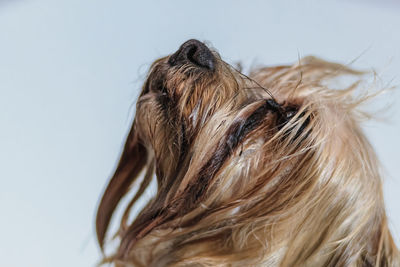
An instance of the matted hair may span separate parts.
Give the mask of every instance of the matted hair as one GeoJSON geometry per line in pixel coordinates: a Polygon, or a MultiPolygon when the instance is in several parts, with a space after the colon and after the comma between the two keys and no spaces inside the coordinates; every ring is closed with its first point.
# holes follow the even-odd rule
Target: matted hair
{"type": "Polygon", "coordinates": [[[400,266],[399,255],[387,225],[378,161],[374,152],[359,125],[366,115],[358,107],[371,96],[360,93],[358,81],[342,90],[329,88],[333,78],[343,75],[357,76],[361,73],[342,65],[328,62],[312,57],[304,58],[294,65],[260,68],[245,76],[221,60],[217,53],[213,52],[216,59],[216,70],[212,73],[197,70],[190,64],[170,67],[167,63],[168,57],[160,59],[154,63],[137,103],[136,116],[126,142],[120,161],[99,205],[96,224],[98,240],[102,248],[111,217],[121,199],[131,190],[138,190],[125,209],[117,235],[119,242],[115,253],[105,258],[104,262],[112,262],[118,266],[400,266]],[[130,212],[152,180],[157,179],[157,192],[134,219],[130,221],[130,212]],[[142,179],[137,189],[131,189],[132,183],[136,184],[142,179]]]}

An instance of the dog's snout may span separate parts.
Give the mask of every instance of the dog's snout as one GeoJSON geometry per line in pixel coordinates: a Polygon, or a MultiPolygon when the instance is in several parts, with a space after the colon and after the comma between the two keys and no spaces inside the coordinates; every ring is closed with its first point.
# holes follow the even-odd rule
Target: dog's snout
{"type": "Polygon", "coordinates": [[[198,66],[208,69],[212,71],[215,69],[215,60],[214,56],[207,46],[198,40],[193,39],[187,41],[181,45],[177,52],[170,56],[168,62],[172,67],[180,63],[186,63],[190,62],[198,66]]]}

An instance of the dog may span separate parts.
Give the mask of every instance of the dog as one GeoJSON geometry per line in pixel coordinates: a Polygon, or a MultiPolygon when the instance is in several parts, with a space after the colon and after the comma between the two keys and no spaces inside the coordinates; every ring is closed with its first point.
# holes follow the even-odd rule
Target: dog
{"type": "Polygon", "coordinates": [[[136,114],[119,162],[99,204],[96,223],[99,246],[104,250],[106,233],[112,216],[121,199],[132,191],[136,191],[125,208],[117,235],[117,248],[111,256],[105,256],[104,261],[121,266],[400,266],[399,254],[389,229],[384,204],[378,161],[372,148],[359,125],[363,114],[358,107],[371,96],[357,96],[357,81],[344,89],[329,89],[329,82],[342,75],[358,77],[361,73],[343,65],[325,61],[314,57],[306,57],[293,65],[258,68],[247,76],[222,60],[219,54],[200,41],[188,40],[172,55],[156,60],[152,65],[137,102],[136,114]],[[130,220],[130,213],[152,180],[156,179],[157,191],[135,218],[130,220]]]}

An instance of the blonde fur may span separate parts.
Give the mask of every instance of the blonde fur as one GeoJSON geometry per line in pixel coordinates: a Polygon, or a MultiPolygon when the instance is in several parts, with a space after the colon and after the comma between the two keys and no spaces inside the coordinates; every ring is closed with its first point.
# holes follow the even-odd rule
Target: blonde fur
{"type": "Polygon", "coordinates": [[[362,74],[342,65],[308,57],[291,66],[266,67],[254,70],[248,78],[220,59],[215,51],[215,71],[211,72],[189,63],[172,66],[168,63],[168,57],[157,60],[152,67],[137,103],[136,116],[117,169],[104,194],[97,214],[97,231],[100,245],[103,249],[105,234],[112,215],[121,198],[129,192],[131,185],[141,177],[142,181],[137,192],[125,210],[118,233],[119,246],[114,254],[105,258],[105,262],[112,262],[117,266],[400,266],[399,255],[387,225],[378,162],[375,153],[359,125],[362,115],[359,108],[369,95],[354,97],[360,89],[357,82],[341,91],[328,88],[331,80],[341,75],[357,76],[362,74]],[[153,179],[155,172],[158,186],[157,192],[134,220],[129,220],[130,211],[153,179]]]}

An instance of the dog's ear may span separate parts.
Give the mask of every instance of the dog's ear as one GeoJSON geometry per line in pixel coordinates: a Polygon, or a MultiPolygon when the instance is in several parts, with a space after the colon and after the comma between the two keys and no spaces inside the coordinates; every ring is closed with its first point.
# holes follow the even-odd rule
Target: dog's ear
{"type": "Polygon", "coordinates": [[[122,197],[129,191],[130,185],[138,178],[140,173],[145,166],[147,162],[148,153],[144,145],[142,144],[138,135],[135,131],[135,122],[134,122],[126,141],[120,160],[113,176],[106,188],[98,208],[96,220],[96,231],[99,244],[103,250],[104,239],[112,216],[114,211],[122,197]]]}

